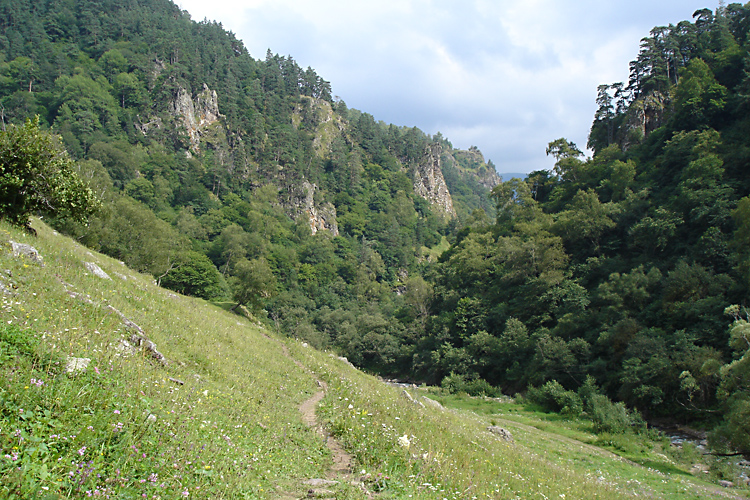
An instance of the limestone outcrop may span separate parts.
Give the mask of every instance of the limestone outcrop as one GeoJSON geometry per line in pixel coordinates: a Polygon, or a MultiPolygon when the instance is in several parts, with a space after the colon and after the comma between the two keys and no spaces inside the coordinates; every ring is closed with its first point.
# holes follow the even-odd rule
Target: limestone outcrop
{"type": "Polygon", "coordinates": [[[625,135],[622,139],[622,147],[624,151],[630,147],[641,142],[644,139],[654,130],[661,126],[665,121],[670,104],[669,97],[657,91],[654,91],[634,101],[628,109],[625,135]]]}
{"type": "Polygon", "coordinates": [[[301,216],[306,217],[311,229],[312,235],[322,230],[330,231],[333,236],[339,236],[339,231],[336,219],[336,210],[334,205],[329,202],[321,204],[316,204],[314,196],[317,186],[305,180],[302,184],[302,197],[297,204],[297,208],[301,216]]]}
{"type": "Polygon", "coordinates": [[[441,212],[449,217],[455,217],[456,213],[453,204],[452,198],[442,173],[441,166],[441,160],[442,146],[438,143],[432,143],[425,148],[425,152],[423,157],[414,170],[414,175],[413,180],[415,193],[428,201],[441,212]]]}
{"type": "Polygon", "coordinates": [[[209,127],[223,119],[219,111],[217,93],[204,84],[202,91],[194,97],[185,88],[179,87],[171,108],[171,112],[175,117],[185,128],[189,138],[191,151],[198,152],[200,148],[201,137],[209,127]]]}

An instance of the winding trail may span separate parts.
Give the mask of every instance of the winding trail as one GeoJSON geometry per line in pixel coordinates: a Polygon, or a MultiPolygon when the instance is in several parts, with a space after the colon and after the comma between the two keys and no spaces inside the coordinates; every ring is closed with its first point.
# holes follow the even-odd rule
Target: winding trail
{"type": "MultiPolygon", "coordinates": [[[[326,474],[326,479],[318,478],[312,478],[303,482],[306,489],[306,498],[318,498],[335,497],[335,493],[329,489],[340,483],[349,483],[361,487],[368,498],[372,498],[373,494],[365,488],[364,484],[356,481],[354,477],[354,457],[346,451],[339,441],[334,438],[324,427],[320,422],[316,413],[316,409],[321,400],[325,397],[328,385],[314,373],[291,355],[287,346],[281,341],[263,333],[265,337],[278,343],[281,347],[283,354],[298,367],[310,375],[316,382],[320,390],[314,394],[300,405],[299,409],[303,423],[314,430],[318,435],[326,441],[326,446],[331,453],[333,462],[326,474]]],[[[301,498],[297,496],[286,496],[283,498],[301,498]]]]}
{"type": "MultiPolygon", "coordinates": [[[[354,459],[352,455],[345,451],[341,444],[325,430],[318,420],[315,411],[318,404],[325,396],[327,389],[327,384],[316,378],[318,386],[322,389],[300,405],[299,410],[302,415],[302,421],[308,426],[314,428],[319,435],[326,440],[326,446],[332,452],[333,464],[327,475],[328,479],[351,480],[354,463],[354,459]]],[[[295,364],[302,367],[295,359],[295,364]]]]}

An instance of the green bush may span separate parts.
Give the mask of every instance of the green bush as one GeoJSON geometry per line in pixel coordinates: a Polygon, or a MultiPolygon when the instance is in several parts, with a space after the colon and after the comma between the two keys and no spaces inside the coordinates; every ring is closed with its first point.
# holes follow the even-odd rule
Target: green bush
{"type": "Polygon", "coordinates": [[[589,376],[578,390],[578,394],[582,401],[586,412],[593,423],[594,431],[598,434],[608,433],[613,434],[621,434],[631,430],[645,430],[645,424],[637,410],[630,410],[621,402],[614,403],[606,396],[601,393],[593,378],[589,376]]]}
{"type": "Polygon", "coordinates": [[[494,397],[499,394],[499,390],[491,385],[485,380],[475,375],[469,376],[462,374],[457,374],[451,371],[451,374],[443,379],[441,383],[441,387],[453,394],[458,393],[465,393],[472,396],[483,396],[494,397]]]}
{"type": "Polygon", "coordinates": [[[554,379],[537,388],[530,386],[527,393],[527,399],[531,402],[541,407],[544,411],[553,412],[558,412],[565,415],[579,416],[583,411],[583,403],[580,396],[576,392],[564,389],[562,385],[554,379]]]}
{"type": "Polygon", "coordinates": [[[634,416],[622,402],[614,403],[605,395],[597,394],[593,394],[589,400],[590,408],[589,415],[594,425],[594,430],[597,434],[605,432],[614,434],[623,433],[630,429],[634,424],[634,416]]]}

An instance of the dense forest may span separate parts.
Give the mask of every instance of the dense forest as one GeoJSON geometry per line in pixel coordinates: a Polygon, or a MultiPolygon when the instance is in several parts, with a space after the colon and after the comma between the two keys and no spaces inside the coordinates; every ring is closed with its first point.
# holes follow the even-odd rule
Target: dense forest
{"type": "Polygon", "coordinates": [[[335,346],[360,363],[390,368],[407,338],[418,335],[394,313],[404,308],[406,288],[423,284],[419,277],[448,233],[475,210],[493,212],[489,191],[500,179],[478,150],[460,151],[439,134],[432,138],[418,129],[385,124],[332,98],[330,84],[309,68],[302,70],[292,58],[267,53],[265,60],[254,60],[233,35],[214,22],[196,22],[168,0],[120,1],[0,1],[0,101],[3,124],[20,124],[37,114],[42,125],[60,136],[65,149],[77,162],[78,173],[105,202],[105,208],[86,225],[58,216],[54,225],[94,248],[120,259],[136,269],[153,274],[162,285],[187,294],[215,300],[234,299],[261,317],[267,316],[282,331],[305,338],[319,346],[335,346]]]}
{"type": "Polygon", "coordinates": [[[239,41],[215,22],[195,22],[169,0],[0,0],[0,109],[3,127],[19,125],[38,115],[40,127],[54,132],[103,206],[86,224],[61,214],[51,220],[55,227],[153,277],[164,287],[214,301],[232,300],[285,334],[338,351],[363,368],[477,394],[525,392],[553,409],[576,414],[619,401],[650,419],[668,418],[715,428],[711,442],[717,450],[750,450],[750,321],[746,308],[750,281],[750,192],[746,170],[750,157],[750,5],[734,4],[695,12],[692,21],[652,29],[630,67],[630,81],[600,86],[588,145],[591,159],[565,137],[550,142],[547,151],[555,168],[502,182],[478,149],[456,150],[444,136],[384,123],[331,97],[331,85],[312,70],[269,51],[264,60],[254,60],[239,41]]]}

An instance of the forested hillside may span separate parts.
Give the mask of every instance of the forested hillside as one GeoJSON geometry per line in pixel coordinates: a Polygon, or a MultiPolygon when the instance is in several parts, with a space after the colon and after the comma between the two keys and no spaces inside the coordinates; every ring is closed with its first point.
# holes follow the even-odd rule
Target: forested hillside
{"type": "Polygon", "coordinates": [[[335,346],[358,363],[392,370],[397,359],[409,364],[400,351],[406,339],[420,334],[405,317],[410,295],[420,294],[427,285],[420,277],[436,254],[427,249],[446,244],[443,240],[477,209],[494,210],[488,193],[499,181],[493,165],[486,163],[479,150],[458,151],[441,134],[431,137],[416,128],[388,125],[331,97],[331,86],[310,68],[302,69],[293,59],[268,52],[264,60],[253,59],[239,40],[215,22],[195,22],[169,0],[100,1],[96,0],[0,1],[0,100],[3,125],[21,125],[28,117],[41,116],[41,126],[61,136],[63,146],[77,162],[78,171],[106,205],[86,226],[58,216],[55,227],[141,271],[150,272],[164,286],[186,294],[248,306],[259,317],[267,316],[284,333],[305,338],[319,347],[335,346]]]}
{"type": "Polygon", "coordinates": [[[302,338],[317,347],[333,347],[361,367],[473,393],[524,392],[550,408],[576,414],[591,409],[592,394],[626,403],[650,419],[668,418],[716,429],[712,443],[719,450],[750,451],[750,347],[747,306],[750,265],[750,188],[747,170],[750,158],[750,3],[697,11],[692,20],[652,30],[630,67],[631,81],[600,86],[588,145],[595,155],[587,159],[576,145],[563,138],[548,143],[553,169],[502,182],[478,149],[456,150],[440,133],[430,137],[418,129],[385,124],[331,96],[331,85],[312,70],[269,51],[264,60],[252,59],[240,41],[214,22],[196,22],[168,0],[0,0],[0,100],[3,126],[17,125],[34,116],[55,133],[105,207],[86,224],[60,216],[51,223],[85,244],[152,274],[161,285],[188,295],[245,306],[286,335],[302,338]]]}
{"type": "Polygon", "coordinates": [[[495,222],[466,226],[442,258],[434,276],[435,293],[423,338],[415,345],[414,372],[429,381],[467,390],[487,390],[489,383],[511,393],[525,390],[529,384],[542,388],[529,393],[550,408],[577,413],[584,409],[577,395],[595,386],[651,419],[662,418],[718,426],[713,445],[750,451],[750,363],[747,310],[750,236],[750,102],[749,49],[750,5],[731,4],[714,12],[700,9],[691,21],[653,29],[630,67],[630,82],[601,86],[588,146],[596,153],[585,159],[578,146],[563,138],[550,142],[547,152],[555,161],[554,170],[533,172],[526,181],[508,180],[492,190],[498,213],[495,222]]]}

